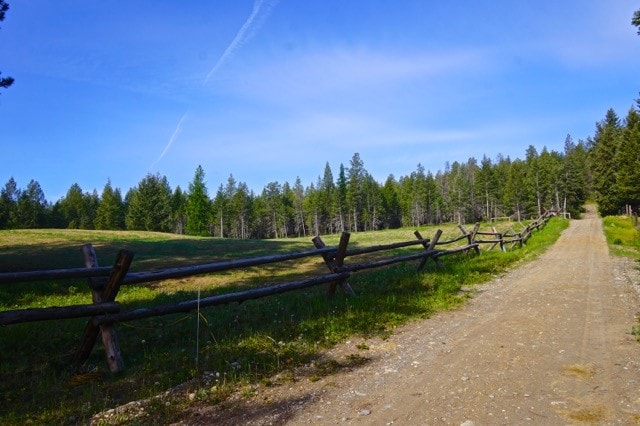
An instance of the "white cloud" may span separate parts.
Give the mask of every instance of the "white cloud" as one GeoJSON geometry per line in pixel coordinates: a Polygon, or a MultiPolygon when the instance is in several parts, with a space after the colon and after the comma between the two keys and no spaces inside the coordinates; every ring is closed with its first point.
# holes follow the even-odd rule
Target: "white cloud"
{"type": "Polygon", "coordinates": [[[437,78],[458,73],[481,72],[490,66],[490,59],[482,52],[472,50],[436,53],[424,52],[398,53],[360,48],[334,48],[320,51],[313,51],[290,58],[279,58],[273,59],[261,57],[256,65],[244,64],[242,70],[237,67],[225,74],[224,86],[220,85],[217,90],[236,92],[252,98],[256,97],[273,101],[309,99],[334,97],[365,90],[379,91],[416,81],[426,83],[437,78]]]}

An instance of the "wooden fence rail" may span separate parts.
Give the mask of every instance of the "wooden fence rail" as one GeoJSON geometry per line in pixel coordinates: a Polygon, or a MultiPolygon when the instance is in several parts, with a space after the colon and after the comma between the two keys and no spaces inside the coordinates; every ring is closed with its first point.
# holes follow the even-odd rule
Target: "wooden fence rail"
{"type": "Polygon", "coordinates": [[[437,230],[432,239],[424,239],[418,231],[414,233],[416,240],[352,249],[348,249],[350,233],[342,233],[338,247],[327,247],[319,236],[312,240],[316,248],[311,250],[275,255],[216,262],[198,265],[140,272],[129,272],[134,254],[125,250],[120,251],[112,267],[99,267],[92,244],[81,246],[85,268],[0,273],[0,285],[31,281],[87,278],[92,294],[93,304],[0,311],[0,326],[25,322],[90,317],[85,328],[81,342],[74,356],[75,365],[80,365],[88,359],[98,336],[101,335],[109,368],[113,372],[121,371],[124,367],[114,328],[117,323],[151,317],[192,311],[196,309],[244,301],[311,287],[327,284],[327,292],[330,297],[338,287],[348,296],[356,295],[348,282],[353,273],[368,269],[383,267],[397,263],[421,260],[417,270],[422,270],[430,258],[439,268],[443,267],[440,257],[472,250],[480,254],[479,245],[490,244],[488,251],[499,245],[502,251],[506,250],[505,244],[523,245],[533,232],[544,226],[552,214],[546,213],[516,233],[513,228],[501,233],[493,228],[492,232],[480,231],[477,223],[470,233],[459,225],[462,235],[446,241],[439,241],[443,231],[437,230]],[[121,312],[121,305],[115,301],[120,286],[193,276],[295,260],[319,255],[329,269],[328,273],[301,280],[164,305],[137,309],[121,312]],[[408,254],[400,252],[385,258],[345,264],[346,258],[381,252],[385,252],[408,248],[414,246],[422,246],[422,250],[408,254]],[[465,239],[465,245],[458,244],[465,239]],[[456,245],[450,248],[441,247],[456,245]]]}

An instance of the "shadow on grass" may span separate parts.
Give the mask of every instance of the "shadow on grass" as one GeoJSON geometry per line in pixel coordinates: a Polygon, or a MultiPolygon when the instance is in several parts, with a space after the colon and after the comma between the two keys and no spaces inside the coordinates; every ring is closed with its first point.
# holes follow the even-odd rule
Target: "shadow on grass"
{"type": "MultiPolygon", "coordinates": [[[[373,335],[390,331],[401,318],[424,316],[429,308],[416,301],[433,292],[432,286],[416,279],[417,274],[407,271],[406,264],[375,273],[361,274],[351,282],[359,296],[350,300],[339,295],[330,299],[325,296],[323,288],[308,289],[242,303],[209,308],[197,313],[171,315],[115,325],[127,370],[119,375],[104,374],[98,379],[74,385],[73,369],[69,362],[79,341],[86,320],[20,324],[0,329],[0,337],[11,350],[0,353],[0,393],[7,402],[0,409],[0,418],[54,422],[70,417],[85,419],[103,408],[148,396],[187,380],[205,371],[212,372],[230,382],[257,382],[284,369],[297,367],[310,362],[321,348],[328,347],[354,334],[373,335]],[[64,405],[65,399],[83,403],[64,405]]],[[[105,362],[102,347],[98,344],[82,372],[105,372],[105,362]]],[[[149,306],[168,303],[192,296],[191,292],[178,292],[173,295],[157,294],[145,303],[149,306]]],[[[123,306],[124,311],[135,306],[137,302],[123,306]]]]}
{"type": "MultiPolygon", "coordinates": [[[[82,423],[98,411],[133,400],[149,397],[207,372],[225,383],[255,383],[267,379],[276,373],[303,366],[315,358],[320,350],[354,335],[383,335],[412,318],[424,318],[436,311],[459,305],[466,297],[459,289],[471,279],[480,282],[497,269],[483,257],[468,259],[464,256],[444,257],[445,269],[436,273],[431,261],[422,275],[415,272],[416,262],[356,274],[350,282],[358,297],[348,299],[339,295],[327,299],[322,288],[307,289],[242,303],[204,309],[200,313],[176,314],[116,325],[119,343],[125,360],[126,372],[116,375],[106,373],[104,355],[100,345],[95,348],[89,360],[82,368],[79,380],[69,362],[78,343],[87,319],[24,324],[0,328],[0,339],[7,350],[0,351],[0,398],[7,402],[0,407],[0,419],[7,423],[23,423],[28,420],[40,423],[82,423]]],[[[217,253],[218,260],[232,258],[237,252],[221,239],[217,248],[197,240],[193,245],[204,244],[197,250],[177,245],[170,241],[134,242],[127,249],[144,253],[142,259],[165,256],[164,261],[180,257],[179,251],[206,252],[196,263],[211,262],[212,253],[217,253]]],[[[145,305],[152,306],[194,299],[193,285],[187,290],[176,289],[170,294],[157,292],[149,286],[129,286],[122,289],[118,299],[126,310],[145,305]]],[[[240,258],[272,254],[277,246],[291,252],[291,246],[279,241],[258,242],[248,241],[240,258]]],[[[204,288],[202,296],[218,291],[227,292],[232,288],[225,285],[215,289],[204,288]]],[[[278,279],[286,279],[299,273],[293,270],[284,272],[278,279]]],[[[112,245],[113,256],[123,245],[112,245]]],[[[96,246],[99,256],[108,246],[96,246]]],[[[276,272],[267,268],[265,278],[276,272]]],[[[4,247],[2,256],[11,249],[4,247]]]]}

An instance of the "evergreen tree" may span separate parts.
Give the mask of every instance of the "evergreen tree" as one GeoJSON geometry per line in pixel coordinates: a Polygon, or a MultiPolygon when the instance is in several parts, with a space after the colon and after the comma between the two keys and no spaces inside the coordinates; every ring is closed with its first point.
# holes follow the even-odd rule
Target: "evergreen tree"
{"type": "Polygon", "coordinates": [[[366,172],[363,178],[362,188],[363,198],[363,205],[362,218],[364,230],[377,230],[382,222],[382,196],[379,183],[375,180],[372,175],[366,172]]]}
{"type": "Polygon", "coordinates": [[[225,230],[229,228],[228,221],[228,206],[230,202],[226,195],[224,186],[220,184],[213,202],[212,209],[212,213],[215,232],[214,235],[224,238],[226,234],[225,230]]]}
{"type": "Polygon", "coordinates": [[[364,168],[364,164],[360,157],[359,153],[354,153],[354,154],[350,162],[350,166],[348,171],[347,190],[346,199],[349,212],[349,219],[351,223],[351,230],[357,232],[361,227],[363,204],[364,200],[363,187],[366,170],[364,168]]]}
{"type": "Polygon", "coordinates": [[[582,213],[587,194],[587,184],[586,180],[587,176],[586,170],[587,166],[587,153],[583,143],[575,144],[570,135],[567,135],[564,146],[564,159],[561,184],[560,186],[562,195],[560,201],[560,211],[566,212],[570,213],[572,217],[577,218],[582,213]]]}
{"type": "Polygon", "coordinates": [[[113,189],[109,178],[103,190],[101,198],[98,206],[94,223],[96,229],[107,230],[119,230],[124,229],[124,205],[119,188],[113,189]]]}
{"type": "Polygon", "coordinates": [[[496,194],[497,184],[495,177],[495,168],[493,167],[491,159],[485,155],[481,161],[481,165],[477,172],[474,189],[475,194],[475,198],[478,202],[475,209],[485,221],[489,221],[493,217],[497,216],[496,212],[497,208],[497,198],[496,194]]]}
{"type": "Polygon", "coordinates": [[[525,213],[532,216],[540,216],[542,213],[542,188],[541,177],[542,173],[539,159],[539,155],[536,149],[533,145],[529,145],[526,151],[525,162],[525,171],[522,190],[525,213]]]}
{"type": "Polygon", "coordinates": [[[381,189],[381,199],[382,215],[381,213],[382,226],[387,229],[399,228],[402,223],[402,214],[398,191],[399,184],[396,182],[395,178],[392,174],[387,177],[384,185],[381,189]]]}
{"type": "Polygon", "coordinates": [[[199,165],[196,170],[193,181],[189,185],[189,191],[187,200],[186,213],[187,217],[186,222],[186,233],[192,235],[205,235],[208,228],[211,208],[205,181],[204,180],[205,174],[203,168],[199,165]]]}
{"type": "Polygon", "coordinates": [[[171,219],[173,232],[181,235],[185,233],[186,227],[187,214],[188,194],[182,191],[181,186],[177,186],[174,191],[171,198],[171,219]]]}
{"type": "Polygon", "coordinates": [[[618,193],[617,195],[620,205],[631,205],[636,212],[640,206],[640,114],[633,108],[629,111],[625,121],[625,125],[621,131],[619,148],[618,148],[615,159],[616,166],[616,178],[618,193]]]}
{"type": "Polygon", "coordinates": [[[262,197],[265,203],[267,210],[267,217],[266,217],[270,230],[268,235],[275,238],[280,238],[279,229],[280,228],[279,221],[280,223],[279,213],[281,209],[282,197],[282,190],[280,184],[277,182],[269,182],[263,190],[262,197]]]}
{"type": "Polygon", "coordinates": [[[16,226],[16,222],[17,206],[21,193],[14,178],[12,176],[0,191],[0,229],[10,229],[16,226]]]}
{"type": "Polygon", "coordinates": [[[127,195],[127,211],[125,219],[126,227],[130,230],[138,230],[167,232],[171,231],[171,191],[166,176],[147,174],[145,178],[140,182],[136,188],[132,188],[127,195]]]}
{"type": "Polygon", "coordinates": [[[346,217],[348,208],[347,203],[347,194],[348,188],[346,175],[346,171],[344,166],[341,162],[339,170],[339,175],[336,184],[336,199],[337,211],[339,226],[338,231],[343,233],[346,229],[346,217]]]}
{"type": "Polygon", "coordinates": [[[294,231],[298,237],[302,236],[306,236],[305,216],[304,211],[304,188],[302,184],[301,179],[297,176],[293,189],[293,193],[294,223],[294,231]]]}
{"type": "Polygon", "coordinates": [[[336,186],[334,180],[332,171],[328,162],[327,161],[322,178],[318,183],[318,198],[319,218],[323,232],[330,233],[334,233],[338,227],[339,219],[337,212],[336,186]]]}
{"type": "Polygon", "coordinates": [[[24,191],[21,192],[18,201],[16,211],[16,224],[18,228],[25,229],[35,229],[40,228],[46,225],[46,217],[48,205],[44,194],[39,183],[35,180],[31,180],[24,191]]]}
{"type": "Polygon", "coordinates": [[[508,158],[507,162],[508,166],[505,186],[503,203],[509,215],[513,214],[518,222],[524,219],[525,211],[525,206],[524,187],[526,171],[526,163],[519,159],[512,161],[508,158]]]}
{"type": "Polygon", "coordinates": [[[617,151],[620,144],[620,139],[621,127],[619,119],[613,109],[609,109],[603,121],[596,124],[596,132],[593,142],[593,147],[590,152],[593,177],[593,184],[596,200],[601,214],[606,215],[617,214],[619,211],[619,199],[617,191],[616,170],[617,169],[616,160],[617,151]]]}
{"type": "Polygon", "coordinates": [[[58,203],[65,222],[65,227],[69,229],[81,229],[85,220],[84,216],[86,211],[84,195],[80,186],[75,182],[69,189],[66,194],[58,203]]]}
{"type": "Polygon", "coordinates": [[[311,232],[315,235],[321,235],[321,231],[319,199],[319,192],[312,182],[306,190],[303,205],[306,220],[309,225],[310,232],[311,232]]]}
{"type": "Polygon", "coordinates": [[[253,204],[254,198],[253,194],[249,189],[246,183],[241,182],[238,184],[232,199],[231,197],[230,209],[233,218],[231,228],[231,235],[235,238],[246,239],[251,238],[253,214],[253,204]]]}
{"type": "Polygon", "coordinates": [[[295,207],[294,209],[295,197],[294,192],[289,183],[285,182],[282,187],[282,200],[280,214],[282,221],[282,237],[287,238],[294,231],[295,217],[295,207]]]}
{"type": "Polygon", "coordinates": [[[563,159],[561,154],[555,151],[548,151],[544,146],[539,159],[541,174],[540,178],[541,186],[541,213],[548,210],[561,211],[560,192],[562,185],[561,181],[563,168],[563,159]]]}

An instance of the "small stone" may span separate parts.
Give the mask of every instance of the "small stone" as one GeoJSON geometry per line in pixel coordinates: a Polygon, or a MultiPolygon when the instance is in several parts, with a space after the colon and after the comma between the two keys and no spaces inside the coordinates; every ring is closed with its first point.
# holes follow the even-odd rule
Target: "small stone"
{"type": "Polygon", "coordinates": [[[371,410],[365,409],[363,409],[359,411],[359,414],[363,416],[366,416],[371,414],[371,410]]]}

